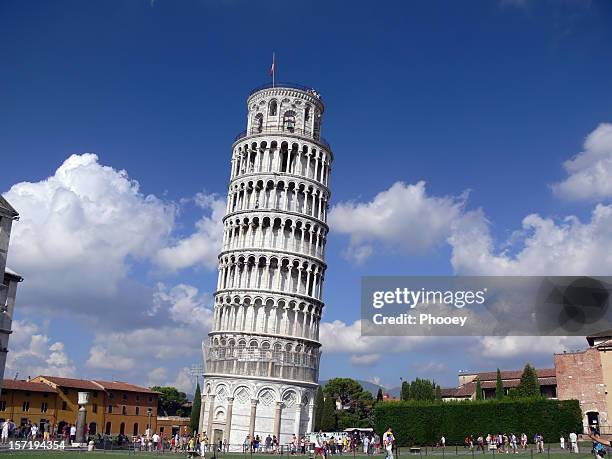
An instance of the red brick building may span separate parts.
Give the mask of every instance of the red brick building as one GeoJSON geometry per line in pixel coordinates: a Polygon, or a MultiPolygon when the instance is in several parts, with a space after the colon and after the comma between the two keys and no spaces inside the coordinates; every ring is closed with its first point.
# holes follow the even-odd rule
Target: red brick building
{"type": "Polygon", "coordinates": [[[608,407],[612,402],[608,393],[608,387],[612,387],[612,330],[586,337],[590,347],[583,351],[555,354],[554,358],[557,377],[557,391],[560,399],[574,399],[579,400],[583,415],[583,422],[585,429],[589,426],[598,425],[602,434],[612,434],[608,412],[608,407]]]}

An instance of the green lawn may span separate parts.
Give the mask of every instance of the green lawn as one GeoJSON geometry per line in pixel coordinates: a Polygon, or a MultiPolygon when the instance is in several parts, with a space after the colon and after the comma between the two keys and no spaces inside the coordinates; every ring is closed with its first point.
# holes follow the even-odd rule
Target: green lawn
{"type": "MultiPolygon", "coordinates": [[[[34,458],[39,459],[41,455],[50,456],[57,459],[64,458],[70,459],[79,456],[85,456],[91,459],[106,459],[134,457],[141,456],[148,459],[155,457],[178,458],[186,457],[187,455],[167,452],[162,454],[148,453],[132,453],[108,451],[85,452],[67,451],[6,451],[1,455],[18,456],[22,459],[34,458]]],[[[581,454],[575,455],[565,452],[555,452],[539,454],[533,453],[533,459],[592,459],[593,457],[589,450],[583,448],[581,454]]],[[[281,458],[277,455],[265,454],[252,454],[227,453],[222,455],[217,455],[217,459],[253,459],[266,459],[281,458]]],[[[468,459],[472,457],[471,453],[459,448],[456,455],[454,447],[447,447],[444,457],[461,457],[468,459]]],[[[400,448],[400,455],[395,454],[395,459],[406,458],[419,458],[427,456],[412,455],[408,453],[408,448],[400,448]]],[[[515,457],[522,459],[531,459],[532,455],[529,449],[516,455],[508,454],[501,454],[509,459],[515,457]]],[[[485,456],[490,459],[500,454],[489,454],[484,455],[480,452],[474,454],[474,458],[485,456]]],[[[438,458],[442,457],[442,451],[437,451],[432,454],[428,451],[428,456],[435,456],[438,458]]],[[[296,455],[295,459],[310,459],[311,456],[296,455]]],[[[344,454],[345,459],[349,459],[354,454],[344,454]]],[[[384,459],[383,454],[372,457],[379,459],[384,459]]],[[[341,455],[334,455],[329,458],[340,459],[341,455]]],[[[360,459],[364,459],[368,456],[357,454],[360,459]]],[[[207,454],[207,459],[212,459],[212,455],[207,454]]],[[[285,454],[283,458],[287,459],[291,457],[285,454]]]]}

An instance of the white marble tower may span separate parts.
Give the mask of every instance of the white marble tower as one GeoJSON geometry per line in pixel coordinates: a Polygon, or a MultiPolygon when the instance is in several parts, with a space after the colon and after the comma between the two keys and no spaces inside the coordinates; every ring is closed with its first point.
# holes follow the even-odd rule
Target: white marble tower
{"type": "Polygon", "coordinates": [[[212,330],[203,345],[205,368],[200,425],[212,441],[227,439],[234,450],[240,448],[247,435],[259,435],[262,440],[269,434],[277,436],[281,444],[287,444],[293,434],[299,435],[313,430],[314,408],[320,361],[319,324],[323,308],[322,289],[326,266],[324,258],[328,227],[326,223],[328,203],[330,198],[329,181],[333,156],[329,145],[320,135],[324,105],[316,90],[298,85],[277,83],[255,89],[249,96],[247,130],[237,136],[233,145],[223,247],[219,257],[219,273],[212,330]]]}

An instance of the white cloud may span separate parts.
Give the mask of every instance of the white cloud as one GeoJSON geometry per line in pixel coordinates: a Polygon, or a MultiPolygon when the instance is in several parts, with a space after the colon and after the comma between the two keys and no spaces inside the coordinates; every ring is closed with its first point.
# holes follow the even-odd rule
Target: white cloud
{"type": "Polygon", "coordinates": [[[506,358],[515,358],[519,356],[524,356],[525,363],[536,355],[542,355],[551,356],[555,353],[559,353],[565,350],[574,350],[583,348],[585,344],[585,337],[559,336],[518,336],[496,337],[491,336],[479,338],[478,349],[482,357],[503,359],[506,358]]]}
{"type": "Polygon", "coordinates": [[[135,360],[131,358],[118,355],[111,355],[108,349],[100,345],[94,345],[90,350],[90,355],[86,363],[87,367],[99,369],[124,371],[133,369],[137,366],[135,360]]]}
{"type": "Polygon", "coordinates": [[[416,373],[422,375],[426,375],[440,373],[444,372],[449,370],[448,366],[443,362],[429,361],[431,362],[417,364],[413,365],[416,373]]]}
{"type": "Polygon", "coordinates": [[[210,212],[210,215],[203,216],[196,224],[196,231],[188,237],[178,240],[171,246],[160,249],[156,256],[156,263],[161,267],[169,271],[175,271],[193,266],[202,265],[209,269],[216,269],[218,261],[217,257],[222,247],[223,229],[222,220],[226,210],[225,200],[213,195],[199,193],[195,199],[196,204],[201,208],[210,212]]]}
{"type": "Polygon", "coordinates": [[[156,367],[148,372],[147,377],[147,386],[151,387],[154,386],[163,386],[167,378],[167,371],[166,367],[156,367]]]}
{"type": "Polygon", "coordinates": [[[380,361],[381,355],[377,353],[371,353],[373,354],[352,355],[350,359],[351,364],[357,366],[372,366],[380,361]]]}
{"type": "Polygon", "coordinates": [[[333,207],[329,215],[330,228],[334,231],[350,235],[350,245],[346,252],[350,258],[360,263],[370,256],[378,243],[384,248],[403,251],[405,253],[416,253],[425,251],[443,243],[450,233],[453,221],[461,215],[467,195],[446,197],[427,196],[425,182],[421,181],[413,185],[397,182],[388,189],[378,194],[369,202],[350,202],[340,203],[333,207]]]}
{"type": "Polygon", "coordinates": [[[481,211],[469,212],[457,221],[452,236],[448,239],[453,249],[451,261],[454,269],[458,274],[487,275],[608,275],[612,269],[612,253],[608,250],[612,243],[612,206],[598,204],[594,209],[590,220],[584,223],[574,216],[570,216],[558,221],[535,214],[529,215],[523,219],[522,228],[511,237],[512,247],[502,251],[496,250],[487,220],[481,211]]]}
{"type": "Polygon", "coordinates": [[[40,374],[70,377],[75,376],[77,372],[74,364],[67,354],[63,342],[52,342],[48,335],[41,330],[39,326],[31,322],[15,320],[13,324],[13,333],[10,340],[5,373],[5,378],[10,379],[18,373],[20,378],[33,377],[40,374]]]}
{"type": "Polygon", "coordinates": [[[612,197],[612,123],[602,123],[588,135],[584,143],[584,150],[573,158],[564,162],[563,166],[569,175],[565,180],[552,186],[554,193],[563,198],[570,200],[598,200],[612,197]]]}
{"type": "Polygon", "coordinates": [[[167,377],[159,368],[160,363],[174,363],[179,355],[181,359],[190,358],[200,362],[201,356],[201,342],[210,328],[213,315],[211,307],[212,301],[210,295],[201,293],[193,286],[182,284],[170,288],[160,282],[153,296],[154,309],[149,312],[154,316],[152,320],[159,323],[155,326],[148,326],[125,331],[109,332],[101,332],[96,335],[87,364],[89,368],[106,369],[133,370],[141,373],[147,370],[149,380],[153,379],[159,382],[167,377]]]}
{"type": "Polygon", "coordinates": [[[174,380],[168,382],[166,385],[176,387],[180,391],[193,395],[195,391],[195,378],[191,374],[189,368],[184,367],[178,371],[174,380]]]}
{"type": "Polygon", "coordinates": [[[383,355],[396,354],[407,354],[421,350],[426,349],[430,352],[446,352],[450,343],[455,346],[475,341],[473,337],[460,337],[408,336],[361,336],[361,320],[348,324],[339,320],[331,322],[320,322],[320,338],[325,354],[336,353],[351,354],[350,360],[351,364],[357,366],[371,366],[381,361],[383,355]]]}
{"type": "Polygon", "coordinates": [[[129,178],[127,172],[100,164],[95,154],[71,155],[51,176],[38,182],[24,182],[13,185],[5,196],[20,213],[20,221],[13,226],[8,262],[27,279],[20,288],[21,307],[33,306],[89,313],[101,312],[100,302],[105,301],[107,305],[113,305],[112,298],[120,298],[118,291],[124,288],[132,260],[146,260],[155,255],[165,244],[174,225],[176,207],[151,195],[145,195],[140,192],[138,182],[129,178]]]}
{"type": "Polygon", "coordinates": [[[164,367],[157,367],[148,372],[147,386],[166,386],[175,387],[180,391],[184,392],[187,394],[193,395],[195,391],[195,378],[191,373],[190,369],[186,367],[180,368],[176,373],[175,379],[169,379],[167,369],[164,367]]]}
{"type": "Polygon", "coordinates": [[[162,283],[158,283],[157,290],[154,294],[153,299],[154,309],[157,311],[165,305],[172,320],[176,323],[194,325],[202,327],[210,328],[212,321],[213,310],[209,307],[213,302],[212,296],[205,294],[200,294],[197,288],[190,285],[180,284],[169,289],[162,283]]]}

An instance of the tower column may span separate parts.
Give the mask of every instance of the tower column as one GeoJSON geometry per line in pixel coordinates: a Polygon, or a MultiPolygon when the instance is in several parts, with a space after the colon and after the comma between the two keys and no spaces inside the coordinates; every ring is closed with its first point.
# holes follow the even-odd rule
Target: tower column
{"type": "Polygon", "coordinates": [[[295,418],[294,427],[294,432],[297,436],[299,440],[300,433],[301,413],[303,405],[302,403],[297,403],[296,406],[295,418]]]}
{"type": "Polygon", "coordinates": [[[309,415],[307,429],[308,433],[313,431],[313,427],[314,411],[314,402],[311,396],[311,399],[309,403],[309,407],[308,412],[309,410],[309,415]]]}
{"type": "Polygon", "coordinates": [[[228,397],[226,421],[225,429],[224,434],[224,438],[229,442],[230,437],[232,420],[233,404],[234,398],[232,397],[228,397]]]}
{"type": "Polygon", "coordinates": [[[205,412],[207,395],[203,394],[201,396],[201,403],[199,420],[199,424],[198,429],[199,433],[203,433],[205,424],[205,412]]]}
{"type": "Polygon", "coordinates": [[[282,402],[277,400],[275,408],[274,427],[273,431],[280,443],[280,428],[281,420],[282,402]]]}
{"type": "Polygon", "coordinates": [[[209,395],[208,410],[209,410],[208,415],[208,422],[207,433],[210,439],[211,437],[212,439],[212,432],[214,416],[214,409],[215,405],[214,403],[215,399],[215,395],[209,395]]]}
{"type": "Polygon", "coordinates": [[[252,399],[251,402],[250,416],[249,427],[249,434],[251,439],[254,438],[255,426],[256,415],[258,399],[252,399]]]}

